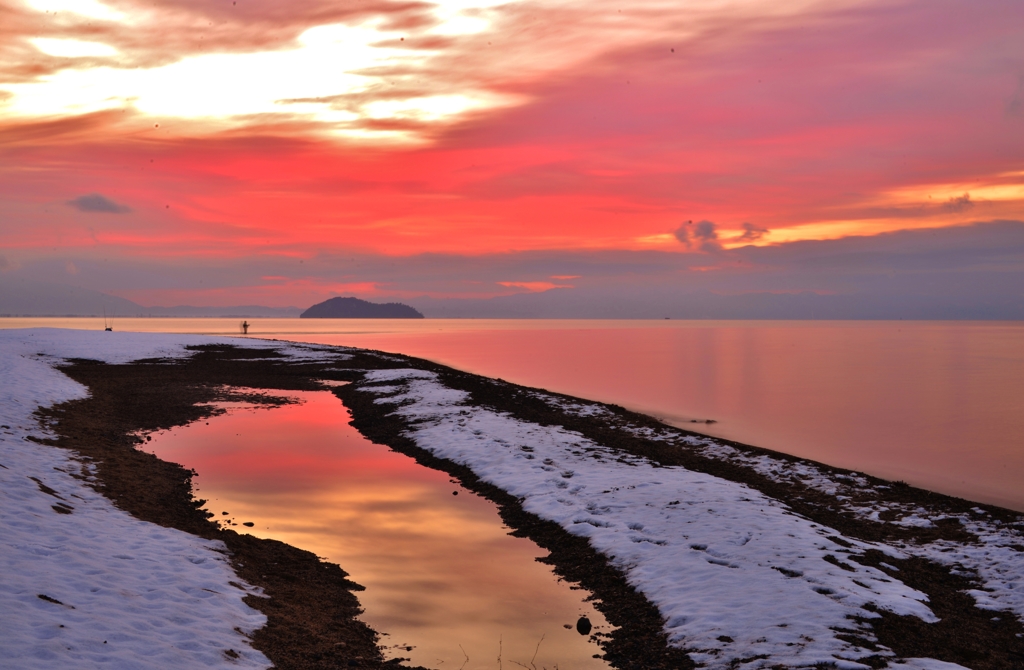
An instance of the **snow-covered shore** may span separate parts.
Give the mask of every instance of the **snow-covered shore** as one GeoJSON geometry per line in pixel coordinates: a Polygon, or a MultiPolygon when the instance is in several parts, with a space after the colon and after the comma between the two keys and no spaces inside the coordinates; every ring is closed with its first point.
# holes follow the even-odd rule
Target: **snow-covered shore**
{"type": "MultiPolygon", "coordinates": [[[[526,422],[506,413],[469,404],[467,392],[446,387],[434,372],[414,369],[369,371],[362,390],[378,395],[376,403],[389,405],[411,425],[406,434],[422,449],[472,469],[480,478],[518,497],[524,509],[585,538],[626,574],[630,584],[660,608],[671,643],[687,649],[692,659],[711,668],[808,667],[869,668],[856,660],[876,654],[889,659],[888,667],[950,670],[964,666],[927,658],[898,659],[890,649],[866,649],[850,639],[850,633],[870,642],[879,642],[863,620],[879,617],[875,609],[918,618],[926,623],[937,622],[926,595],[901,583],[896,568],[887,572],[849,559],[874,549],[897,561],[914,555],[950,565],[980,577],[984,587],[971,593],[980,608],[1011,612],[1024,620],[1024,555],[1019,549],[1021,530],[988,523],[982,518],[964,518],[963,524],[980,538],[976,546],[943,541],[926,544],[865,542],[791,512],[785,501],[772,499],[746,485],[678,467],[660,467],[642,458],[618,454],[572,430],[526,422]]],[[[846,484],[811,466],[760,456],[745,465],[781,476],[794,467],[814,486],[840,488],[846,484]]],[[[741,458],[740,452],[711,438],[677,437],[685,446],[702,448],[719,458],[741,458]]],[[[593,417],[607,411],[597,404],[567,402],[555,395],[542,398],[565,411],[593,417]]],[[[911,515],[901,521],[905,524],[930,524],[931,520],[911,515]]],[[[667,439],[650,433],[645,439],[667,439]]]]}
{"type": "Polygon", "coordinates": [[[40,445],[29,439],[49,437],[33,417],[35,409],[85,396],[86,390],[53,368],[54,361],[76,357],[118,362],[154,357],[182,357],[185,343],[210,343],[212,338],[38,329],[0,332],[0,573],[0,666],[22,669],[83,668],[267,668],[271,662],[261,653],[251,648],[246,634],[264,625],[266,618],[241,600],[249,591],[226,562],[224,544],[141,521],[120,510],[88,484],[89,468],[66,450],[40,445]]]}
{"type": "MultiPolygon", "coordinates": [[[[863,541],[793,512],[789,504],[741,483],[619,452],[560,425],[544,425],[470,402],[467,392],[446,386],[438,372],[408,367],[408,359],[371,353],[386,369],[368,371],[354,387],[406,422],[406,435],[422,449],[471,469],[479,477],[516,497],[527,512],[556,523],[603,553],[664,616],[670,643],[686,649],[694,660],[710,668],[805,667],[820,663],[840,668],[868,668],[856,659],[878,654],[893,668],[949,670],[966,667],[927,658],[899,658],[889,649],[865,649],[862,641],[877,642],[869,622],[879,610],[931,622],[937,619],[926,595],[901,581],[899,570],[858,561],[867,551],[880,551],[894,563],[912,556],[925,558],[978,578],[982,588],[970,592],[978,607],[1024,619],[1024,555],[1021,529],[987,518],[983,509],[956,520],[979,539],[976,543],[863,541]]],[[[238,338],[32,329],[0,332],[0,574],[0,659],[18,668],[268,667],[271,661],[250,646],[248,635],[267,620],[241,600],[259,590],[240,581],[224,556],[224,544],[134,519],[89,486],[90,469],[70,452],[31,441],[48,437],[33,415],[36,409],[84,396],[87,390],[53,368],[68,358],[85,358],[113,363],[190,356],[185,346],[216,343],[275,349],[292,362],[339,362],[343,350],[238,338]]],[[[923,509],[865,504],[867,484],[856,476],[834,474],[808,463],[746,452],[712,439],[624,426],[645,440],[660,441],[740,465],[778,482],[793,478],[824,492],[865,520],[898,511],[897,525],[924,527],[938,520],[923,509]]],[[[607,407],[532,391],[534,397],[564,413],[600,420],[607,407]]]]}

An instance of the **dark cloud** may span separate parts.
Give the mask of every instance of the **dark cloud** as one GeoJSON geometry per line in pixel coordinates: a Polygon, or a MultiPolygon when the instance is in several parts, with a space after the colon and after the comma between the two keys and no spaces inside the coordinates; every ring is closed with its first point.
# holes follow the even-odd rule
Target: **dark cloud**
{"type": "Polygon", "coordinates": [[[686,222],[673,231],[673,234],[680,243],[689,249],[691,244],[689,227],[693,222],[686,222]]]}
{"type": "Polygon", "coordinates": [[[1024,319],[1024,221],[995,221],[955,227],[904,231],[880,235],[750,246],[708,254],[696,251],[537,251],[479,255],[423,254],[402,257],[338,251],[300,259],[250,253],[236,258],[144,258],[135,254],[113,258],[107,248],[71,257],[20,258],[3,276],[49,282],[67,272],[68,261],[81,271],[73,277],[76,286],[121,294],[143,305],[196,304],[206,290],[215,286],[219,304],[264,304],[308,306],[323,299],[339,282],[378,287],[347,291],[373,301],[401,300],[434,317],[683,318],[855,318],[1024,319]],[[512,293],[496,284],[513,276],[538,282],[554,275],[580,275],[571,282],[575,288],[493,298],[494,293],[512,293]],[[165,290],[177,297],[162,300],[165,290]]]}
{"type": "Polygon", "coordinates": [[[705,219],[694,224],[694,228],[693,235],[695,239],[705,242],[716,240],[718,236],[716,231],[716,227],[714,223],[705,219]]]}
{"type": "Polygon", "coordinates": [[[969,193],[964,193],[962,196],[950,198],[948,202],[942,205],[941,208],[944,212],[958,213],[966,211],[974,206],[974,202],[972,202],[969,193]]]}
{"type": "Polygon", "coordinates": [[[681,253],[619,252],[602,254],[604,274],[575,282],[578,288],[482,300],[408,300],[428,316],[592,318],[703,318],[780,319],[1024,319],[1024,221],[996,221],[941,229],[926,229],[833,240],[788,243],[761,247],[750,246],[716,255],[715,272],[688,272],[687,264],[704,259],[697,267],[707,268],[707,255],[681,253]],[[637,265],[646,268],[648,274],[638,277],[631,273],[637,265]]]}
{"type": "Polygon", "coordinates": [[[679,242],[689,249],[694,249],[707,252],[721,250],[721,246],[718,240],[716,226],[712,221],[702,220],[695,223],[688,221],[675,230],[673,234],[679,242]]]}
{"type": "Polygon", "coordinates": [[[82,212],[95,213],[112,213],[117,214],[126,213],[133,211],[128,207],[117,203],[98,193],[94,193],[80,196],[66,202],[66,204],[82,212]]]}
{"type": "Polygon", "coordinates": [[[746,222],[742,223],[743,234],[737,239],[745,241],[755,241],[760,239],[770,232],[767,228],[760,227],[750,223],[746,222]]]}

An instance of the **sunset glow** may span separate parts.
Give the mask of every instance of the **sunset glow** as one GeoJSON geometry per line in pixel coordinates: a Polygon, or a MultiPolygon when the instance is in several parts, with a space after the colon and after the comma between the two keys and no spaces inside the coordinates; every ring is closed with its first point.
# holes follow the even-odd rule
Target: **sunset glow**
{"type": "MultiPolygon", "coordinates": [[[[297,305],[340,290],[368,295],[486,296],[577,288],[580,282],[552,279],[557,263],[504,276],[476,276],[470,268],[497,254],[663,253],[677,256],[1024,219],[1024,8],[1010,1],[776,2],[761,0],[534,3],[461,0],[414,4],[377,0],[356,6],[313,0],[285,4],[256,0],[138,2],[134,0],[0,0],[0,271],[51,280],[46,263],[74,263],[85,286],[152,303],[236,304],[250,299],[297,305]],[[298,261],[373,257],[378,265],[426,254],[462,257],[467,273],[447,284],[389,281],[353,266],[309,273],[298,261]],[[154,268],[202,267],[209,274],[203,287],[140,274],[139,264],[154,268]],[[236,261],[254,269],[251,278],[226,280],[227,267],[236,261]]],[[[684,261],[687,267],[721,266],[720,262],[684,261]]]]}

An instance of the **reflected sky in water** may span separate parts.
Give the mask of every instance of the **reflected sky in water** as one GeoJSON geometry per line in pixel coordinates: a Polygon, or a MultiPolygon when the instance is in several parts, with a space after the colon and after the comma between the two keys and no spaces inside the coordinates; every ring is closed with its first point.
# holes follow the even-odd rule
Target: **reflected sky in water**
{"type": "Polygon", "coordinates": [[[902,479],[916,486],[1024,511],[1024,323],[902,322],[669,322],[637,322],[550,322],[537,329],[498,329],[305,335],[307,340],[400,352],[509,381],[616,404],[657,417],[678,426],[892,479],[902,479]],[[691,420],[715,419],[716,424],[691,424],[691,420]]]}
{"type": "Polygon", "coordinates": [[[228,414],[154,436],[144,449],[198,471],[197,492],[221,521],[234,521],[236,530],[285,541],[341,565],[366,590],[358,594],[367,624],[389,634],[381,639],[391,656],[411,657],[414,663],[443,668],[472,668],[495,668],[500,644],[505,666],[528,664],[536,649],[536,667],[607,668],[605,663],[591,657],[601,649],[575,631],[565,628],[585,614],[607,633],[607,623],[584,599],[587,594],[557,580],[549,567],[534,560],[546,553],[528,540],[508,536],[493,504],[452,483],[446,474],[419,466],[410,458],[369,442],[348,424],[350,416],[339,399],[327,392],[292,393],[302,404],[257,409],[244,405],[228,405],[228,414]],[[251,530],[240,525],[247,520],[256,524],[251,530]]]}

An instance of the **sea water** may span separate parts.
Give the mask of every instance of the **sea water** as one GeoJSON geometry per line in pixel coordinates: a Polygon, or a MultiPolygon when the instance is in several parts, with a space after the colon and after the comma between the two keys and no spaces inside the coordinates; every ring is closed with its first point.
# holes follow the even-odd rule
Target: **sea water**
{"type": "MultiPolygon", "coordinates": [[[[471,372],[627,407],[693,430],[910,483],[925,488],[1024,511],[1024,322],[470,320],[252,319],[249,336],[374,348],[425,358],[471,372]]],[[[239,319],[117,319],[115,329],[239,335],[239,319]]],[[[102,329],[102,319],[6,319],[0,319],[0,327],[52,326],[102,329]]]]}

